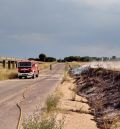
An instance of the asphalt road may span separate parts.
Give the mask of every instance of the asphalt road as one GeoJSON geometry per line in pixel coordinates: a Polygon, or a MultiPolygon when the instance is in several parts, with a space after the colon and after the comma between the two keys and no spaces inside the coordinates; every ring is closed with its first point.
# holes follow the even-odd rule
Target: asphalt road
{"type": "Polygon", "coordinates": [[[42,106],[45,101],[46,97],[59,85],[62,79],[64,71],[64,64],[58,64],[54,65],[52,70],[45,70],[40,72],[39,78],[33,79],[24,79],[20,80],[18,79],[2,81],[0,83],[0,129],[16,129],[17,124],[19,116],[19,112],[20,114],[18,107],[15,105],[18,103],[21,105],[23,113],[23,118],[27,117],[32,114],[41,109],[42,106]],[[20,102],[23,98],[23,96],[26,98],[20,103],[20,102]],[[24,95],[23,94],[24,92],[24,95]]]}

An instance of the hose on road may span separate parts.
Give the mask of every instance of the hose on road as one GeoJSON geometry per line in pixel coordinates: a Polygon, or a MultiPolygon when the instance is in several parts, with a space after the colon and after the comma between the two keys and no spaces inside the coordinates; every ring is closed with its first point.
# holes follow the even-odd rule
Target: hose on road
{"type": "Polygon", "coordinates": [[[20,105],[19,104],[18,102],[17,105],[17,106],[20,112],[19,119],[18,117],[17,129],[20,129],[20,125],[22,120],[22,110],[20,105]]]}
{"type": "Polygon", "coordinates": [[[21,125],[23,110],[22,112],[21,104],[25,99],[25,91],[23,94],[23,97],[21,101],[16,104],[16,105],[18,108],[20,113],[19,116],[17,125],[16,129],[21,129],[21,125]]]}

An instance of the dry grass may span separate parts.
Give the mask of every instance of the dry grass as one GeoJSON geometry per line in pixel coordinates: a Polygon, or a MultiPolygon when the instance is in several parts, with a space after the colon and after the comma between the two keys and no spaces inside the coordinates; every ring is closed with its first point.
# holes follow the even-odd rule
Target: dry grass
{"type": "Polygon", "coordinates": [[[26,120],[24,120],[22,125],[23,127],[23,129],[63,129],[64,125],[65,119],[62,115],[61,118],[58,114],[58,109],[59,111],[58,107],[60,96],[58,95],[60,95],[56,90],[57,93],[53,94],[55,95],[49,95],[46,100],[45,105],[45,107],[43,109],[41,114],[37,113],[38,114],[33,115],[29,118],[26,120]]]}
{"type": "Polygon", "coordinates": [[[51,64],[55,64],[57,62],[41,62],[39,65],[39,69],[42,70],[50,67],[51,64]]]}
{"type": "Polygon", "coordinates": [[[63,79],[61,83],[62,85],[65,81],[69,81],[69,73],[68,75],[69,67],[70,67],[68,62],[67,64],[66,62],[65,66],[64,75],[63,79]]]}
{"type": "Polygon", "coordinates": [[[71,68],[81,66],[86,64],[87,63],[89,62],[68,62],[68,64],[71,68]]]}
{"type": "Polygon", "coordinates": [[[42,116],[42,117],[39,115],[36,116],[33,116],[27,120],[24,121],[22,125],[23,125],[23,129],[63,129],[64,123],[64,119],[59,120],[58,122],[57,117],[56,115],[52,115],[48,117],[46,117],[42,116]]]}
{"type": "Polygon", "coordinates": [[[55,111],[57,108],[60,98],[59,96],[55,95],[52,95],[48,96],[48,97],[45,103],[46,108],[46,112],[49,113],[52,111],[55,111]]]}
{"type": "Polygon", "coordinates": [[[120,129],[120,116],[118,117],[117,117],[113,120],[112,127],[111,125],[110,129],[120,129]]]}
{"type": "Polygon", "coordinates": [[[11,69],[11,70],[0,68],[0,80],[12,79],[17,78],[17,69],[11,69]]]}
{"type": "Polygon", "coordinates": [[[0,63],[0,69],[3,67],[2,63],[0,63]]]}

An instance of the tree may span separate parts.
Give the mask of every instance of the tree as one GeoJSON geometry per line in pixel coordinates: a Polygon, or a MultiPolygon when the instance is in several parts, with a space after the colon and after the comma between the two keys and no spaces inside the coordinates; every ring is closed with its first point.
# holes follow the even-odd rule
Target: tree
{"type": "Polygon", "coordinates": [[[80,61],[80,56],[68,56],[70,57],[66,57],[65,56],[64,61],[70,62],[75,61],[80,61]]]}
{"type": "Polygon", "coordinates": [[[56,58],[52,57],[46,57],[46,60],[44,61],[48,62],[52,62],[56,61],[56,58]]]}
{"type": "Polygon", "coordinates": [[[60,63],[63,62],[65,61],[62,59],[59,59],[56,61],[60,63]]]}
{"type": "Polygon", "coordinates": [[[45,61],[47,56],[45,54],[41,53],[39,56],[40,61],[46,62],[45,61]]]}
{"type": "Polygon", "coordinates": [[[103,62],[104,61],[108,61],[110,59],[107,57],[102,57],[103,62]]]}
{"type": "Polygon", "coordinates": [[[115,60],[117,57],[116,56],[112,56],[112,60],[115,60]]]}

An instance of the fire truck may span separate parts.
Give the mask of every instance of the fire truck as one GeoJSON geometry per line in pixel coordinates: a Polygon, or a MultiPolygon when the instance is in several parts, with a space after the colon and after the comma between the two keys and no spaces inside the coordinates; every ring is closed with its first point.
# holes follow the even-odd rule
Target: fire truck
{"type": "Polygon", "coordinates": [[[19,60],[17,64],[18,70],[18,78],[21,79],[24,77],[25,78],[33,78],[34,80],[34,78],[39,76],[39,72],[38,63],[34,61],[24,60],[20,61],[19,60]]]}

